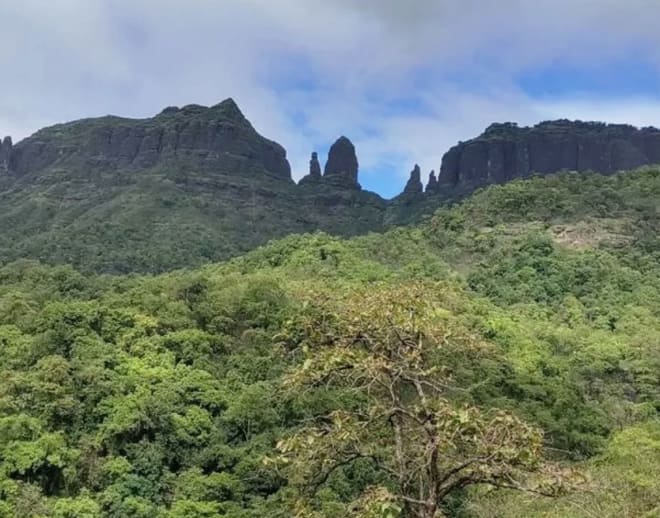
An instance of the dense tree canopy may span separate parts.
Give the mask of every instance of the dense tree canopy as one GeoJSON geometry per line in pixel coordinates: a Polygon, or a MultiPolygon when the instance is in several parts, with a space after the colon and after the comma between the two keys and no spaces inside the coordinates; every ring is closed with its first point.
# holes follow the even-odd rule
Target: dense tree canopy
{"type": "MultiPolygon", "coordinates": [[[[349,404],[309,420],[292,436],[280,442],[281,460],[289,465],[289,480],[314,495],[327,483],[336,470],[361,463],[368,465],[379,475],[368,489],[357,498],[354,513],[361,517],[371,509],[384,508],[391,514],[423,518],[440,517],[442,507],[453,493],[472,485],[484,484],[551,495],[560,489],[561,473],[544,464],[542,457],[542,433],[509,413],[493,409],[480,409],[473,404],[475,394],[491,381],[483,377],[488,371],[484,362],[493,355],[489,348],[441,317],[441,308],[428,303],[429,295],[437,288],[428,284],[415,284],[393,288],[383,288],[375,293],[359,292],[341,303],[328,319],[328,307],[295,326],[309,331],[306,336],[295,335],[307,357],[285,380],[285,385],[294,390],[343,390],[349,395],[349,404]],[[543,473],[539,478],[532,484],[529,475],[543,473]]],[[[298,513],[302,516],[317,516],[313,511],[298,513]]]]}
{"type": "Polygon", "coordinates": [[[648,169],[609,177],[565,174],[516,182],[483,190],[459,205],[441,210],[422,225],[346,240],[319,233],[285,238],[226,263],[156,276],[97,276],[81,274],[71,268],[20,261],[0,266],[0,516],[76,518],[108,517],[221,518],[313,516],[446,516],[454,518],[540,516],[589,518],[656,516],[659,495],[660,318],[659,171],[648,169]]]}

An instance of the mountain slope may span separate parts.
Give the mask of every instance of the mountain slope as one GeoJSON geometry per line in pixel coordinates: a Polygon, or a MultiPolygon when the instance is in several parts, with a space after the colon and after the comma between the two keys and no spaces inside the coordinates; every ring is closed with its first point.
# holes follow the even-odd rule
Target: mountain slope
{"type": "Polygon", "coordinates": [[[292,180],[284,148],[258,135],[231,99],[211,108],[193,106],[167,109],[152,119],[136,120],[109,117],[79,121],[45,129],[12,147],[7,169],[0,177],[0,261],[4,262],[25,256],[53,263],[68,263],[89,271],[159,271],[223,259],[244,252],[278,236],[317,229],[347,235],[380,229],[385,202],[374,194],[352,186],[328,184],[321,190],[298,188],[292,180]]]}
{"type": "MultiPolygon", "coordinates": [[[[405,303],[386,295],[414,289],[423,305],[432,308],[432,321],[445,330],[442,349],[449,349],[447,380],[459,385],[445,396],[452,403],[508,411],[543,431],[545,455],[587,475],[587,484],[558,499],[541,499],[489,488],[457,492],[442,508],[450,518],[542,516],[589,518],[595,508],[601,517],[654,516],[660,494],[658,419],[660,408],[660,214],[660,169],[648,168],[612,176],[566,173],[488,187],[418,225],[347,239],[320,233],[289,236],[224,263],[155,276],[100,276],[80,274],[68,266],[49,267],[22,260],[0,268],[0,511],[5,516],[183,517],[290,517],[295,504],[295,475],[272,463],[278,442],[325,413],[359,406],[361,391],[335,389],[322,382],[307,391],[287,392],[284,380],[291,368],[305,367],[306,353],[324,355],[342,327],[370,331],[369,319],[405,303]],[[477,358],[453,346],[467,337],[480,346],[477,358]],[[309,326],[309,316],[319,317],[319,326],[309,326]]],[[[313,502],[317,517],[340,518],[374,485],[390,488],[397,483],[368,463],[342,466],[324,481],[313,502]]]]}
{"type": "Polygon", "coordinates": [[[21,258],[30,258],[53,264],[71,264],[84,271],[119,273],[132,272],[159,272],[228,259],[284,235],[321,230],[341,237],[376,232],[392,226],[417,222],[440,207],[463,197],[481,187],[539,173],[548,174],[561,169],[592,170],[609,174],[620,168],[660,161],[660,132],[651,128],[640,130],[627,126],[561,121],[543,123],[533,128],[519,128],[513,124],[493,125],[481,136],[451,149],[445,156],[439,177],[432,173],[425,189],[417,165],[401,194],[390,201],[360,188],[356,147],[344,136],[332,145],[323,172],[316,153],[311,156],[310,173],[295,185],[284,148],[258,134],[231,98],[211,107],[193,105],[167,108],[151,119],[129,119],[109,116],[48,127],[14,145],[9,137],[0,142],[0,264],[21,258]]]}

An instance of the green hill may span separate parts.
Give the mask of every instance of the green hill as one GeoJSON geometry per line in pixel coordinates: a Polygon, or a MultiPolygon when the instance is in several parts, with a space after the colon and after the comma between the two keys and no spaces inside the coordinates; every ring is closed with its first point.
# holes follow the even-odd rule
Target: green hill
{"type": "MultiPolygon", "coordinates": [[[[398,449],[387,442],[392,417],[381,422],[377,382],[390,365],[404,365],[423,379],[443,382],[442,397],[432,404],[418,399],[412,382],[402,382],[400,404],[415,413],[410,422],[434,423],[433,436],[448,438],[437,465],[446,470],[473,454],[480,459],[442,500],[442,514],[453,517],[657,517],[660,494],[660,252],[659,229],[660,169],[648,168],[610,176],[568,173],[516,181],[480,190],[456,206],[441,209],[420,224],[347,239],[319,233],[288,236],[224,263],[158,275],[112,276],[80,273],[70,266],[48,266],[23,259],[0,267],[0,516],[43,517],[286,517],[405,516],[407,505],[396,490],[407,485],[394,476],[398,449]],[[536,487],[557,493],[553,498],[494,487],[531,482],[550,473],[563,484],[536,487]],[[349,456],[332,472],[314,456],[330,445],[349,456]],[[359,432],[364,422],[383,426],[359,432]],[[394,349],[402,358],[386,357],[394,349]]],[[[154,241],[134,251],[133,265],[168,267],[190,260],[186,246],[176,247],[168,219],[154,241]]],[[[411,456],[405,472],[423,474],[412,461],[424,452],[412,425],[401,449],[411,456]]],[[[31,193],[34,218],[47,215],[52,196],[45,200],[31,193]]],[[[127,203],[125,196],[139,196],[142,179],[107,205],[127,203]]],[[[81,241],[125,254],[120,241],[81,241]]],[[[112,254],[104,254],[94,268],[116,270],[112,254]]],[[[28,213],[8,211],[2,216],[30,222],[28,213]]],[[[137,222],[143,215],[129,211],[120,216],[137,222]]],[[[35,237],[35,247],[61,239],[35,237]]],[[[147,199],[130,205],[152,211],[147,199]]],[[[203,196],[174,203],[203,203],[203,196]]],[[[62,255],[62,261],[82,264],[73,257],[62,255]]]]}

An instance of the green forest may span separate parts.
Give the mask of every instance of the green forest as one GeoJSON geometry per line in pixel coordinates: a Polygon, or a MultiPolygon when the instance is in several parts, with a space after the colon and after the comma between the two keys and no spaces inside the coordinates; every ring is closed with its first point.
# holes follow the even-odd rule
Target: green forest
{"type": "Polygon", "coordinates": [[[318,233],[287,236],[229,261],[159,274],[96,275],[70,266],[19,260],[0,266],[0,517],[52,518],[399,518],[650,518],[660,516],[660,168],[650,167],[609,176],[565,172],[487,187],[413,225],[350,238],[318,233]]]}

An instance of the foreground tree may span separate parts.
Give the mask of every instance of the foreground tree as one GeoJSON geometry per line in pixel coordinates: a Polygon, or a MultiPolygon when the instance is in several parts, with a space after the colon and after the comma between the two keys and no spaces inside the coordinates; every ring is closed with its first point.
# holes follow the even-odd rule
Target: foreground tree
{"type": "Polygon", "coordinates": [[[542,460],[542,433],[508,412],[478,408],[470,403],[472,390],[480,383],[466,365],[475,365],[489,355],[488,347],[468,334],[460,332],[443,311],[428,301],[428,286],[415,285],[358,294],[335,303],[328,301],[299,318],[287,335],[288,340],[307,354],[307,358],[291,373],[286,382],[287,388],[297,394],[310,390],[342,390],[353,395],[350,404],[307,420],[298,432],[279,443],[280,461],[287,466],[289,478],[299,490],[294,506],[298,517],[320,516],[314,510],[313,496],[339,471],[359,462],[371,464],[382,475],[381,482],[369,488],[356,498],[351,507],[354,516],[436,518],[442,516],[442,508],[451,494],[470,485],[487,484],[495,488],[513,488],[551,496],[560,488],[561,474],[542,460]]]}

